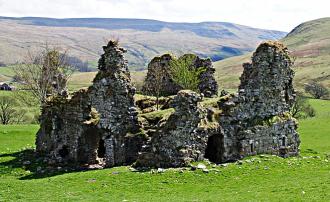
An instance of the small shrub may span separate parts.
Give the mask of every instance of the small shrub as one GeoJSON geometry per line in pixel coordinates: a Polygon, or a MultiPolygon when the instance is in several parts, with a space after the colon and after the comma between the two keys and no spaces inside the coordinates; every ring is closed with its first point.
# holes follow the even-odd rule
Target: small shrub
{"type": "Polygon", "coordinates": [[[300,119],[301,118],[314,117],[316,112],[315,111],[313,107],[309,104],[307,98],[302,95],[302,93],[298,92],[297,94],[296,101],[293,105],[290,112],[294,118],[300,119]]]}
{"type": "Polygon", "coordinates": [[[308,104],[304,110],[308,118],[309,117],[315,117],[316,116],[316,112],[314,108],[310,105],[308,104]]]}
{"type": "Polygon", "coordinates": [[[19,123],[23,122],[24,117],[26,113],[26,110],[22,109],[18,109],[18,104],[17,100],[9,96],[1,96],[0,99],[0,121],[3,125],[19,123]]]}
{"type": "Polygon", "coordinates": [[[319,83],[313,82],[311,83],[309,83],[305,85],[305,92],[310,94],[311,95],[316,99],[324,98],[329,95],[329,91],[326,87],[319,83]]]}
{"type": "Polygon", "coordinates": [[[196,58],[196,56],[192,55],[187,55],[184,57],[182,57],[178,59],[175,59],[170,62],[170,66],[171,74],[173,81],[179,85],[184,89],[190,89],[188,90],[198,91],[198,86],[200,82],[199,76],[202,73],[207,70],[203,67],[199,67],[199,68],[194,67],[194,63],[196,58]]]}

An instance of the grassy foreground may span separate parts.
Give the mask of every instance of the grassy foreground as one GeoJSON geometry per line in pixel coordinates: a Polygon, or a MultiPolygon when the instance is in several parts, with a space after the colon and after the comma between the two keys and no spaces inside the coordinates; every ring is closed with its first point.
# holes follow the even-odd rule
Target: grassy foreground
{"type": "Polygon", "coordinates": [[[263,155],[247,158],[237,163],[227,164],[223,166],[209,165],[210,173],[204,173],[200,170],[196,171],[181,169],[169,169],[162,173],[150,171],[146,172],[133,172],[127,167],[120,167],[109,169],[82,172],[50,173],[41,175],[36,172],[38,166],[43,164],[34,160],[33,153],[30,149],[34,146],[35,134],[39,126],[34,125],[14,126],[0,126],[0,201],[129,201],[302,201],[330,201],[330,101],[310,100],[311,104],[317,109],[317,117],[300,121],[300,131],[302,143],[301,148],[301,156],[285,159],[273,156],[263,155]]]}

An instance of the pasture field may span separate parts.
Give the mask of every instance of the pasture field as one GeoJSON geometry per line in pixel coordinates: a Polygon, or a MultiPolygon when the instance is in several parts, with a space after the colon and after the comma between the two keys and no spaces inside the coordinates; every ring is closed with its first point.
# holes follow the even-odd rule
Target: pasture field
{"type": "Polygon", "coordinates": [[[317,112],[316,117],[300,120],[299,131],[301,138],[301,156],[284,159],[276,156],[264,155],[249,157],[239,162],[220,165],[209,164],[203,161],[209,168],[210,173],[204,173],[200,170],[192,171],[188,168],[168,169],[160,173],[154,170],[143,172],[134,172],[126,166],[100,170],[56,172],[40,174],[36,171],[47,167],[35,157],[33,151],[35,138],[35,134],[38,129],[38,125],[18,125],[0,126],[0,201],[330,201],[330,101],[318,100],[309,100],[317,112]]]}

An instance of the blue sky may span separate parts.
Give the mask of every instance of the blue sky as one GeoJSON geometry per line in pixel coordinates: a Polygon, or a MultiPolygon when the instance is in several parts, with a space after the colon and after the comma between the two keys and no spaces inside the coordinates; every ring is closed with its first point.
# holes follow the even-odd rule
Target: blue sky
{"type": "Polygon", "coordinates": [[[259,28],[272,29],[285,31],[289,31],[302,22],[323,17],[330,17],[330,1],[326,0],[225,0],[227,1],[219,0],[0,0],[0,16],[12,16],[17,17],[30,16],[62,18],[95,17],[120,18],[137,18],[152,19],[175,22],[187,22],[218,21],[231,22],[259,28]]]}

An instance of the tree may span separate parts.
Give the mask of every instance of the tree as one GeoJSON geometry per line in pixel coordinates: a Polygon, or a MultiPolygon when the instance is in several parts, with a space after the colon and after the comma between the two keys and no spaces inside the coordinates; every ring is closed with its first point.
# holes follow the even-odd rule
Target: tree
{"type": "Polygon", "coordinates": [[[60,53],[59,49],[53,48],[49,48],[46,44],[46,47],[42,51],[35,53],[29,51],[25,60],[24,63],[18,65],[14,67],[14,71],[18,80],[21,81],[25,89],[31,91],[33,95],[38,101],[41,104],[46,102],[48,97],[52,95],[61,95],[65,96],[67,92],[66,86],[68,79],[72,72],[72,68],[67,64],[67,53],[60,53]]]}
{"type": "Polygon", "coordinates": [[[310,94],[311,95],[315,98],[318,99],[323,98],[329,95],[329,91],[326,87],[321,84],[314,82],[306,84],[305,85],[305,92],[310,94]]]}
{"type": "Polygon", "coordinates": [[[22,87],[18,86],[21,90],[12,91],[13,96],[18,100],[19,100],[21,104],[26,106],[27,107],[33,107],[38,106],[40,105],[40,101],[37,99],[36,98],[32,92],[28,90],[23,90],[21,89],[25,87],[22,87]]]}
{"type": "Polygon", "coordinates": [[[6,125],[12,123],[19,123],[23,121],[23,117],[25,116],[26,112],[25,110],[18,110],[17,107],[17,101],[11,97],[7,96],[0,96],[0,120],[3,125],[6,125]]]}
{"type": "Polygon", "coordinates": [[[291,109],[291,113],[294,118],[299,118],[314,117],[315,115],[315,111],[313,107],[309,104],[307,98],[302,95],[303,94],[298,92],[297,95],[296,100],[291,109]]]}
{"type": "Polygon", "coordinates": [[[159,110],[159,97],[161,96],[162,88],[164,84],[163,83],[163,76],[162,71],[155,71],[154,73],[155,79],[153,87],[154,87],[154,96],[156,96],[156,109],[159,110]]]}
{"type": "Polygon", "coordinates": [[[199,77],[201,73],[205,71],[205,67],[195,67],[194,64],[196,57],[197,56],[191,55],[185,55],[185,56],[178,59],[175,59],[170,62],[170,66],[171,76],[174,82],[181,86],[183,89],[187,89],[196,91],[200,90],[198,88],[200,81],[199,77]]]}
{"type": "Polygon", "coordinates": [[[147,86],[144,87],[146,87],[145,91],[148,95],[152,95],[152,96],[156,97],[156,109],[159,110],[159,98],[161,97],[163,90],[164,83],[163,78],[164,74],[163,70],[160,69],[156,69],[158,70],[153,71],[152,76],[153,74],[152,80],[153,78],[152,87],[151,85],[147,86]]]}

